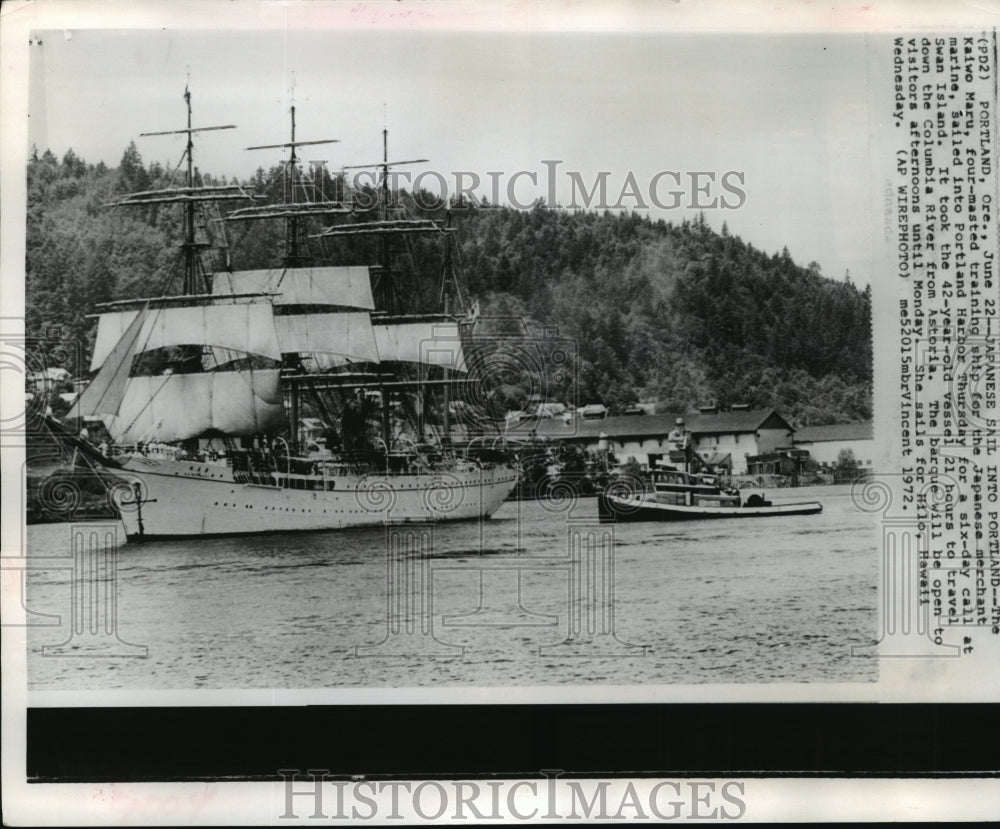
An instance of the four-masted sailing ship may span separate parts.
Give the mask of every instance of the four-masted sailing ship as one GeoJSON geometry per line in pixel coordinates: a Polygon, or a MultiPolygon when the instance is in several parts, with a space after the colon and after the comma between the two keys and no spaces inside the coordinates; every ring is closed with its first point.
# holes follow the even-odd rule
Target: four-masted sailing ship
{"type": "Polygon", "coordinates": [[[294,108],[289,142],[246,149],[285,149],[282,201],[264,203],[238,185],[197,185],[193,163],[193,134],[232,126],[192,128],[190,94],[186,89],[187,127],[173,132],[186,135],[187,186],[128,194],[115,207],[179,204],[184,206],[183,285],[180,293],[98,305],[98,326],[91,363],[95,375],[67,417],[102,419],[114,442],[106,461],[135,482],[118,504],[130,539],[346,528],[392,521],[460,520],[490,517],[516,485],[517,472],[497,457],[470,456],[467,446],[488,434],[487,422],[456,424],[467,451],[453,443],[452,398],[461,387],[466,369],[463,342],[468,336],[465,314],[449,305],[462,297],[450,260],[449,226],[439,221],[406,216],[390,204],[389,167],[402,163],[389,161],[384,130],[382,161],[371,165],[378,183],[363,220],[347,202],[344,181],[330,194],[302,169],[297,148],[335,141],[296,141],[294,108]],[[406,292],[394,253],[408,234],[431,234],[445,239],[445,265],[435,314],[405,314],[406,292]],[[228,253],[212,267],[206,254],[221,246],[206,239],[211,225],[223,241],[227,223],[283,221],[285,254],[274,268],[232,271],[228,253]],[[356,237],[375,241],[377,262],[365,264],[316,265],[310,248],[356,237]],[[299,426],[306,419],[326,431],[310,445],[299,426]],[[308,233],[314,217],[333,222],[317,233],[308,233]],[[222,216],[218,204],[239,201],[244,205],[222,216]],[[215,222],[198,220],[205,207],[215,211],[215,222]]]}

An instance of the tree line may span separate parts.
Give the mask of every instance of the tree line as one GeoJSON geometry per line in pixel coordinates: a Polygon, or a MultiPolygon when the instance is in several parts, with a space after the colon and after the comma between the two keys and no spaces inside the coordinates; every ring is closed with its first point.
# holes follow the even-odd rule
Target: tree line
{"type": "MultiPolygon", "coordinates": [[[[871,293],[846,279],[827,279],[818,264],[796,264],[788,249],[768,254],[729,232],[713,230],[703,217],[674,223],[625,212],[566,211],[538,205],[529,210],[455,203],[434,211],[419,206],[431,202],[401,191],[397,197],[416,216],[446,219],[455,229],[450,247],[433,238],[418,237],[393,251],[395,279],[413,312],[435,310],[443,271],[454,265],[470,302],[478,302],[483,316],[523,316],[534,332],[555,330],[574,345],[576,367],[560,388],[564,404],[602,402],[615,412],[639,402],[656,401],[661,411],[686,411],[707,403],[775,407],[798,425],[867,420],[872,416],[871,293]]],[[[26,327],[38,335],[55,327],[65,336],[90,345],[96,326],[90,315],[97,303],[180,290],[179,245],[183,239],[182,213],[174,204],[132,209],[105,206],[126,193],[172,186],[181,183],[158,163],[145,164],[132,143],[116,168],[86,163],[69,150],[60,161],[50,151],[32,153],[27,170],[26,327]]],[[[279,222],[233,223],[228,232],[233,269],[274,267],[280,263],[285,230],[279,222]]],[[[249,191],[281,200],[283,167],[275,166],[239,182],[196,172],[198,185],[241,184],[249,191]]],[[[367,264],[379,257],[376,241],[350,238],[315,254],[332,264],[367,264]]],[[[317,187],[326,197],[349,194],[342,177],[322,171],[317,187]]],[[[304,222],[304,237],[316,233],[318,219],[304,222]]],[[[217,224],[202,232],[219,235],[217,224]]]]}

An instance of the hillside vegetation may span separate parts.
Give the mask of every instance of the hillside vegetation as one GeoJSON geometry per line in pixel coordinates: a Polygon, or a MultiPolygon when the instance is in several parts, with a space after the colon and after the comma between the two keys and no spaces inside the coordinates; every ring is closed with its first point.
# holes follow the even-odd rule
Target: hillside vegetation
{"type": "MultiPolygon", "coordinates": [[[[578,359],[575,394],[567,390],[565,403],[601,402],[618,411],[637,401],[658,401],[662,411],[682,411],[709,402],[774,406],[800,426],[871,418],[872,349],[870,292],[846,281],[825,278],[816,262],[804,268],[786,250],[770,255],[726,231],[715,232],[703,218],[674,224],[625,213],[570,212],[537,206],[531,210],[453,206],[450,220],[456,229],[453,259],[470,301],[478,301],[483,314],[525,316],[536,330],[553,326],[575,342],[578,359]]],[[[57,325],[63,334],[92,344],[95,324],[89,315],[98,302],[180,290],[177,246],[182,238],[180,211],[174,206],[113,210],[104,205],[127,192],[177,185],[157,163],[146,166],[132,144],[116,168],[88,164],[70,151],[60,161],[50,153],[34,154],[28,164],[26,329],[37,336],[57,325]]],[[[436,240],[420,238],[401,259],[412,271],[405,288],[413,311],[432,309],[443,265],[443,248],[436,240]]],[[[274,267],[280,260],[283,227],[255,222],[232,227],[230,239],[233,268],[274,267]]],[[[335,263],[374,261],[374,250],[361,241],[327,252],[335,263]]],[[[280,192],[279,167],[242,183],[256,192],[280,192]]],[[[199,184],[233,183],[198,174],[199,184]]],[[[341,183],[328,177],[323,186],[334,193],[341,183]]],[[[445,212],[415,211],[440,219],[445,212]]]]}

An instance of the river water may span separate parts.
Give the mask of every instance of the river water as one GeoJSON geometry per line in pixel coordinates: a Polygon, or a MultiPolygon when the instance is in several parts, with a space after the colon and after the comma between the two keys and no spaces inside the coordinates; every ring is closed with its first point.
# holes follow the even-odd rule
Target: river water
{"type": "Polygon", "coordinates": [[[596,524],[596,501],[507,502],[489,522],[126,544],[118,549],[116,606],[86,600],[109,583],[105,575],[73,575],[70,524],[28,527],[28,556],[61,556],[52,566],[28,571],[27,606],[33,613],[60,615],[60,624],[28,628],[28,679],[32,690],[132,689],[136,690],[460,686],[515,686],[875,681],[875,661],[850,657],[850,646],[872,642],[876,633],[877,558],[875,520],[853,507],[848,486],[770,491],[772,501],[819,499],[825,507],[821,515],[686,523],[596,524]],[[86,607],[82,631],[70,629],[73,607],[86,607]]]}

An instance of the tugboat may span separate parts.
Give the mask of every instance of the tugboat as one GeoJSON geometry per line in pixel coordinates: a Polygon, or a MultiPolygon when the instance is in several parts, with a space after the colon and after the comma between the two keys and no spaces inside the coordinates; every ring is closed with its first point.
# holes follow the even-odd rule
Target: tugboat
{"type": "Polygon", "coordinates": [[[823,510],[819,501],[773,504],[760,493],[753,493],[744,500],[737,489],[722,487],[718,476],[712,473],[693,449],[689,433],[684,427],[683,419],[679,418],[668,438],[670,462],[682,466],[657,466],[652,472],[652,493],[645,485],[639,486],[633,481],[613,481],[598,498],[599,517],[603,521],[681,521],[710,519],[805,515],[816,514],[823,510]]]}

